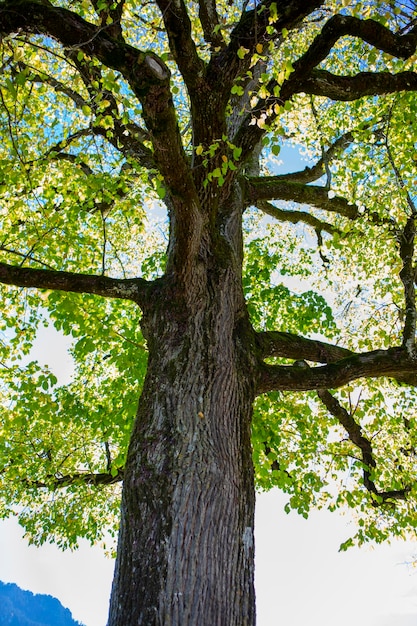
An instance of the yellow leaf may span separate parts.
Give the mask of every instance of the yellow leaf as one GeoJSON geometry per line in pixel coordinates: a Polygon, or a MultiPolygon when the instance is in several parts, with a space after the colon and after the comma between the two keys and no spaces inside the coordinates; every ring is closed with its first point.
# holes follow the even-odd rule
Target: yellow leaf
{"type": "Polygon", "coordinates": [[[256,52],[259,54],[261,54],[263,50],[263,45],[260,43],[259,42],[256,46],[256,52]]]}
{"type": "Polygon", "coordinates": [[[238,57],[241,59],[243,59],[245,56],[249,51],[250,50],[244,47],[245,46],[240,46],[240,47],[237,52],[238,57]]]}
{"type": "Polygon", "coordinates": [[[195,150],[196,154],[196,155],[200,156],[203,152],[203,147],[201,144],[197,146],[195,150]]]}
{"type": "Polygon", "coordinates": [[[228,160],[227,156],[226,155],[222,155],[222,158],[223,162],[227,162],[228,160]]]}
{"type": "Polygon", "coordinates": [[[24,51],[22,48],[18,48],[13,51],[13,55],[14,61],[19,62],[23,60],[24,56],[24,51]]]}

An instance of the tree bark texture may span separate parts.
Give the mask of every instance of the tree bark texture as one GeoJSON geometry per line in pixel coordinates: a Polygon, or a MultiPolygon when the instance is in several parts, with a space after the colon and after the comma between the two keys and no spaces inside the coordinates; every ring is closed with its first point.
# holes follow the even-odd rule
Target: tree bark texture
{"type": "Polygon", "coordinates": [[[246,322],[239,267],[233,263],[224,266],[207,251],[200,254],[207,259],[197,264],[190,282],[195,288],[187,295],[172,281],[162,281],[144,312],[143,331],[148,340],[149,354],[148,370],[131,441],[125,472],[120,537],[110,613],[109,626],[123,626],[136,624],[167,626],[250,626],[255,622],[253,543],[254,507],[254,486],[250,436],[252,405],[255,394],[255,364],[248,359],[248,349],[241,343],[246,322]]]}

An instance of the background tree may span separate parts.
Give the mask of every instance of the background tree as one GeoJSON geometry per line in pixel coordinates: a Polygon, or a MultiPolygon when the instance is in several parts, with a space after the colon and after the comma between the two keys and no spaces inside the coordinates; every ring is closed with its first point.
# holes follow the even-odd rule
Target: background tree
{"type": "Polygon", "coordinates": [[[306,517],[311,506],[352,506],[358,511],[357,542],[405,535],[415,524],[415,444],[416,325],[414,248],[416,207],[415,202],[416,18],[415,3],[298,0],[253,2],[101,0],[1,0],[0,5],[1,58],[0,101],[2,131],[0,277],[3,301],[1,357],[3,409],[0,480],[2,516],[17,511],[31,541],[55,540],[61,547],[75,546],[80,536],[95,541],[118,528],[120,484],[123,479],[120,529],[109,624],[247,625],[254,623],[253,560],[254,487],[278,486],[289,494],[289,505],[306,517]],[[60,385],[52,373],[27,358],[39,323],[52,323],[73,339],[71,351],[78,368],[70,385],[60,385]],[[277,175],[279,147],[289,142],[300,147],[310,164],[298,171],[277,175]]]}

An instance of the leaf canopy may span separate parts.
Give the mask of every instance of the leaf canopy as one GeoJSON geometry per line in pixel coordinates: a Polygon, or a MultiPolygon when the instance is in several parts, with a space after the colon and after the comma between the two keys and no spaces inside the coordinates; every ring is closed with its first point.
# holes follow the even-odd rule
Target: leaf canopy
{"type": "Polygon", "coordinates": [[[31,542],[56,541],[61,547],[75,547],[80,536],[94,542],[117,529],[120,484],[129,436],[146,368],[146,342],[140,331],[140,295],[131,298],[132,279],[140,278],[139,290],[160,279],[170,266],[168,241],[176,214],[183,220],[177,197],[194,187],[216,199],[234,178],[244,192],[244,255],[243,286],[250,318],[270,367],[302,368],[297,360],[327,364],[363,353],[412,345],[414,372],[385,378],[379,373],[348,382],[328,398],[312,384],[303,394],[295,387],[267,389],[256,401],[253,423],[253,453],[257,484],[262,490],[277,486],[289,493],[289,505],[306,517],[312,506],[351,507],[358,511],[358,542],[404,535],[416,526],[415,275],[413,224],[416,216],[417,152],[416,8],[413,2],[308,2],[301,20],[286,16],[297,2],[172,2],[163,2],[84,0],[37,2],[4,0],[0,5],[1,56],[0,95],[0,252],[2,304],[0,353],[2,413],[0,445],[0,515],[17,512],[31,542]],[[34,360],[31,348],[41,324],[50,324],[69,338],[76,371],[68,384],[34,360]],[[198,109],[198,89],[208,84],[219,103],[218,135],[210,135],[198,109]],[[80,276],[114,279],[114,283],[81,283],[80,276]],[[164,158],[163,145],[167,138],[178,147],[164,158]],[[42,274],[22,273],[24,269],[46,271],[42,274]],[[222,77],[215,77],[216,67],[224,68],[222,77]],[[302,156],[290,158],[291,147],[302,156]],[[18,269],[9,279],[10,266],[18,269]]]}

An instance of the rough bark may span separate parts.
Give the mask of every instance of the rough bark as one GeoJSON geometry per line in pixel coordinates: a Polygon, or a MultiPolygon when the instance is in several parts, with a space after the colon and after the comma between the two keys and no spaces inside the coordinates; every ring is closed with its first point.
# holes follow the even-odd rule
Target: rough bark
{"type": "Polygon", "coordinates": [[[134,624],[168,626],[236,626],[253,625],[255,618],[253,577],[254,573],[253,557],[254,493],[250,435],[252,407],[255,391],[255,364],[242,341],[245,315],[239,277],[232,265],[224,268],[220,258],[202,271],[197,267],[193,281],[195,292],[187,297],[175,283],[163,282],[153,295],[152,304],[145,308],[143,326],[149,347],[149,365],[125,468],[120,536],[109,621],[109,626],[124,626],[134,624]]]}

